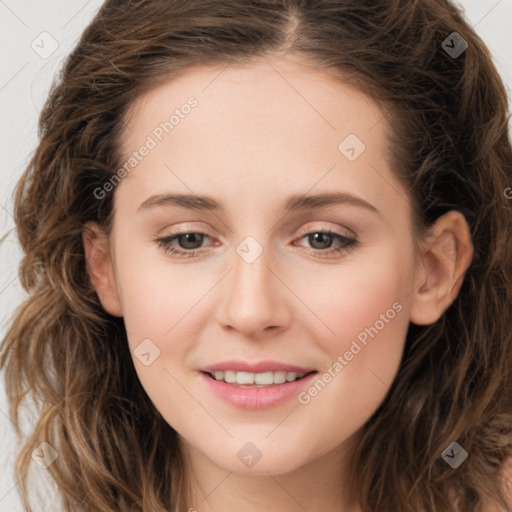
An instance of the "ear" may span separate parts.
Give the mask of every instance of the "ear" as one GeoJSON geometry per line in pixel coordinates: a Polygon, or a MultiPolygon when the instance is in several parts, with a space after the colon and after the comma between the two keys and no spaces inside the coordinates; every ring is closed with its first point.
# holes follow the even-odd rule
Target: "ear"
{"type": "Polygon", "coordinates": [[[410,322],[419,325],[427,325],[436,322],[455,299],[461,287],[465,273],[471,262],[473,254],[473,246],[469,228],[464,215],[457,211],[450,211],[438,218],[427,237],[426,241],[422,242],[423,249],[417,272],[422,276],[422,284],[413,291],[413,298],[410,313],[410,322]]]}
{"type": "Polygon", "coordinates": [[[112,315],[122,317],[122,311],[117,289],[108,237],[106,233],[94,223],[86,223],[83,228],[82,235],[87,269],[91,282],[97,293],[103,308],[112,315]]]}

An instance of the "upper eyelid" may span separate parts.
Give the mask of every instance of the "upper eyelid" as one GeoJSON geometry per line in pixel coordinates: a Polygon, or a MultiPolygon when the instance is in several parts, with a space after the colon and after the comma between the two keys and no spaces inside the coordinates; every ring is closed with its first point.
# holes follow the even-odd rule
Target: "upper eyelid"
{"type": "Polygon", "coordinates": [[[354,231],[346,227],[339,227],[335,228],[323,226],[315,226],[317,225],[299,229],[299,234],[303,235],[311,233],[323,231],[332,233],[349,238],[350,237],[355,237],[358,235],[354,231]],[[339,233],[340,229],[345,230],[349,233],[339,233]]]}
{"type": "MultiPolygon", "coordinates": [[[[349,228],[345,226],[331,227],[323,225],[315,225],[302,228],[302,227],[298,230],[301,235],[319,231],[326,231],[348,237],[355,237],[357,236],[356,232],[349,228]],[[339,233],[340,230],[344,230],[348,233],[339,233]]],[[[178,228],[172,232],[168,235],[162,235],[165,237],[169,236],[173,236],[190,233],[198,233],[207,235],[211,238],[216,238],[209,231],[208,229],[196,228],[190,225],[186,225],[180,228],[178,228]]]]}

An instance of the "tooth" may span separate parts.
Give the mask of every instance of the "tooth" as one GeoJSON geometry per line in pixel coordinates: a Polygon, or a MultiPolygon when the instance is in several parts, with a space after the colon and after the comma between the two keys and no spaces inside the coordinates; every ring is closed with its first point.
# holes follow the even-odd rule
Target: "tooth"
{"type": "Polygon", "coordinates": [[[276,384],[281,384],[285,382],[286,382],[286,372],[284,371],[277,371],[275,372],[274,373],[273,382],[276,384]]]}
{"type": "Polygon", "coordinates": [[[259,373],[255,374],[254,382],[255,384],[264,385],[270,385],[274,383],[275,381],[273,377],[273,372],[265,372],[263,373],[259,373]]]}
{"type": "Polygon", "coordinates": [[[237,376],[235,371],[227,370],[224,373],[224,380],[228,383],[233,383],[237,382],[237,376]]]}
{"type": "Polygon", "coordinates": [[[284,371],[267,372],[263,372],[255,374],[250,372],[238,372],[231,370],[227,370],[225,371],[216,371],[212,373],[212,376],[215,380],[222,381],[232,384],[245,385],[268,386],[290,382],[297,380],[306,375],[305,373],[288,372],[284,371]]]}
{"type": "Polygon", "coordinates": [[[289,382],[294,381],[296,379],[297,375],[295,372],[287,372],[286,375],[286,380],[289,382]]]}
{"type": "Polygon", "coordinates": [[[254,384],[254,379],[255,375],[252,373],[246,372],[237,372],[236,375],[236,383],[239,384],[243,385],[250,384],[254,384]]]}

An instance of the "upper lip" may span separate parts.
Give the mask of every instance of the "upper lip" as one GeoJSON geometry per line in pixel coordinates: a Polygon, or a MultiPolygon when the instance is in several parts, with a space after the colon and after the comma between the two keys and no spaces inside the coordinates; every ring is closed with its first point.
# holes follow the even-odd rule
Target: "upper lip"
{"type": "Polygon", "coordinates": [[[316,370],[314,369],[291,365],[275,361],[263,361],[255,363],[250,363],[242,361],[237,361],[234,360],[230,361],[226,361],[203,367],[200,370],[204,372],[212,373],[216,371],[224,371],[229,370],[253,373],[261,373],[277,371],[282,371],[300,373],[309,373],[316,370]]]}

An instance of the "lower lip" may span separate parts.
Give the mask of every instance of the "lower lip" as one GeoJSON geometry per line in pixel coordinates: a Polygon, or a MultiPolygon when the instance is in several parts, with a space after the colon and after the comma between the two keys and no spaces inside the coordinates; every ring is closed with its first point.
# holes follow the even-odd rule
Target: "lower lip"
{"type": "Polygon", "coordinates": [[[295,395],[296,397],[304,387],[308,385],[317,372],[312,373],[302,378],[302,379],[266,387],[241,387],[221,381],[217,381],[211,377],[207,373],[201,372],[202,377],[211,390],[219,397],[241,409],[256,410],[264,409],[276,406],[285,402],[295,395]]]}

